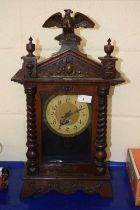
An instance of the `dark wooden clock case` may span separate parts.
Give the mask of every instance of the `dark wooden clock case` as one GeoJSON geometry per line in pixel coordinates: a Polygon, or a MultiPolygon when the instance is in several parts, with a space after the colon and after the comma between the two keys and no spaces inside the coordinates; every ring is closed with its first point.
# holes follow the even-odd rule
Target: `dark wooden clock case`
{"type": "MultiPolygon", "coordinates": [[[[50,191],[58,191],[66,194],[78,191],[83,191],[89,193],[98,193],[103,196],[108,197],[112,196],[111,180],[106,161],[106,151],[107,143],[106,139],[107,121],[107,95],[108,97],[110,87],[124,82],[124,81],[119,72],[116,71],[115,66],[116,59],[110,55],[113,50],[113,46],[110,44],[111,40],[109,39],[107,44],[104,48],[107,54],[103,57],[100,57],[101,63],[90,59],[84,54],[80,52],[77,45],[81,42],[73,40],[73,35],[69,40],[65,40],[66,31],[63,31],[63,36],[59,41],[62,46],[60,51],[45,61],[40,63],[37,62],[38,57],[34,56],[33,53],[35,46],[32,42],[32,38],[29,39],[29,44],[26,45],[28,55],[23,57],[23,67],[13,76],[12,81],[17,82],[23,85],[25,90],[27,107],[27,154],[26,152],[27,159],[21,196],[23,198],[30,196],[34,194],[46,193],[50,191]],[[92,116],[93,120],[90,153],[90,161],[86,162],[74,162],[68,163],[64,162],[58,163],[53,162],[46,164],[42,162],[42,119],[41,99],[42,95],[46,93],[52,95],[62,94],[75,95],[89,95],[93,96],[94,100],[92,104],[92,116]]],[[[71,18],[69,13],[67,18],[71,18]]],[[[75,35],[73,29],[72,33],[75,35]]]]}

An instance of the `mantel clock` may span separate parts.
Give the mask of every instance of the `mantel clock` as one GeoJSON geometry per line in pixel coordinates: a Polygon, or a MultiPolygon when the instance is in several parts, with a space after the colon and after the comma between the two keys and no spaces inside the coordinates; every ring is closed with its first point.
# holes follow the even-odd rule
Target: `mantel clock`
{"type": "Polygon", "coordinates": [[[38,57],[33,54],[36,45],[32,43],[32,37],[29,38],[29,42],[26,46],[28,54],[22,57],[23,61],[23,67],[12,77],[12,81],[20,83],[24,86],[26,96],[27,108],[27,159],[21,196],[23,198],[39,193],[46,193],[50,191],[58,191],[66,194],[75,192],[80,190],[89,193],[98,193],[106,197],[112,197],[111,180],[110,175],[106,163],[106,152],[107,142],[106,138],[107,122],[107,98],[110,87],[124,82],[124,80],[116,69],[114,64],[118,59],[110,55],[114,48],[109,38],[107,45],[103,46],[106,54],[104,57],[99,57],[101,63],[88,58],[87,55],[81,52],[78,47],[80,44],[81,38],[75,34],[75,28],[81,27],[88,28],[93,28],[95,24],[88,17],[83,14],[78,12],[73,16],[71,15],[72,11],[68,9],[63,17],[61,13],[57,13],[48,18],[43,25],[44,28],[55,27],[62,28],[62,33],[55,38],[61,46],[60,50],[54,54],[48,59],[38,63],[38,57]]]}

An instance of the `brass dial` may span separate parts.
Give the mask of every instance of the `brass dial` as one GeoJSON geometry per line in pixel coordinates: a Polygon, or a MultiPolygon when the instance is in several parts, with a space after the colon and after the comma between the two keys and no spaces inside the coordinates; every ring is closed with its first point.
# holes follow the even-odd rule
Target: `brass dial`
{"type": "Polygon", "coordinates": [[[90,114],[89,113],[89,108],[87,104],[82,102],[78,102],[77,98],[79,97],[76,95],[57,95],[47,101],[44,110],[44,117],[49,128],[55,133],[62,136],[68,137],[72,137],[79,134],[84,131],[87,127],[89,123],[90,114]]]}

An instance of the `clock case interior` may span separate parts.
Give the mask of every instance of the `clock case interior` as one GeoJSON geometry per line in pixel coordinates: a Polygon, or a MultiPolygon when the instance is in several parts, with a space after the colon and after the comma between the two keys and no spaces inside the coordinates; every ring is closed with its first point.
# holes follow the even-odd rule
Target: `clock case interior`
{"type": "Polygon", "coordinates": [[[39,134],[37,139],[39,140],[40,150],[39,148],[40,171],[44,171],[44,167],[48,169],[56,166],[61,165],[61,170],[58,170],[58,174],[66,173],[65,167],[68,163],[70,172],[71,170],[71,174],[75,173],[77,167],[77,173],[86,173],[86,171],[93,170],[91,166],[94,159],[93,155],[96,153],[91,150],[95,148],[95,135],[97,123],[97,115],[95,110],[97,110],[97,104],[96,87],[88,85],[86,89],[83,85],[79,84],[71,83],[68,87],[73,91],[66,91],[61,87],[67,87],[67,83],[62,85],[53,85],[53,89],[51,85],[39,86],[37,91],[36,100],[37,118],[39,132],[37,133],[39,134]],[[42,99],[44,96],[44,102],[46,102],[46,95],[50,96],[55,94],[64,95],[89,95],[94,98],[89,106],[90,106],[91,121],[85,131],[76,136],[67,138],[68,137],[62,137],[53,133],[50,129],[46,127],[46,123],[42,123],[43,119],[42,117],[43,113],[43,107],[44,103],[42,103],[42,99]],[[48,147],[52,148],[57,148],[53,150],[53,152],[51,148],[47,153],[47,140],[50,140],[53,145],[52,146],[48,145],[48,147]],[[58,153],[59,159],[54,155],[55,151],[57,155],[58,153]],[[45,132],[42,131],[45,126],[45,132]],[[56,92],[57,88],[60,91],[56,92]],[[43,145],[43,140],[46,142],[43,145]],[[92,125],[94,122],[94,126],[92,125]],[[45,135],[43,139],[43,135],[45,135]],[[46,148],[45,150],[44,145],[46,148]]]}
{"type": "Polygon", "coordinates": [[[90,157],[91,151],[90,153],[92,134],[92,103],[81,102],[80,104],[78,101],[78,95],[52,95],[45,94],[42,97],[41,105],[42,104],[41,110],[42,114],[41,132],[42,136],[41,135],[42,143],[42,161],[45,163],[57,163],[86,162],[90,162],[90,157]],[[55,105],[50,102],[56,100],[55,105]],[[46,115],[49,117],[50,122],[48,122],[46,115]],[[70,114],[68,113],[72,113],[69,118],[66,116],[70,114]],[[49,103],[49,109],[47,108],[49,103]],[[84,116],[82,120],[83,114],[84,116]],[[55,126],[54,128],[53,130],[53,126],[55,126]],[[62,120],[62,125],[61,123],[62,120]]]}
{"type": "MultiPolygon", "coordinates": [[[[107,99],[110,87],[124,82],[124,80],[116,69],[115,66],[117,59],[111,55],[114,48],[109,38],[108,43],[104,48],[106,55],[103,57],[98,57],[101,62],[90,59],[77,48],[80,43],[81,38],[74,33],[74,27],[94,27],[94,23],[87,17],[80,13],[75,13],[75,19],[71,19],[71,10],[65,10],[65,14],[64,19],[69,21],[75,21],[75,24],[79,21],[79,25],[71,25],[71,27],[67,31],[62,24],[63,33],[55,38],[61,44],[61,49],[48,59],[38,63],[38,57],[33,54],[36,45],[32,43],[32,38],[29,39],[29,42],[26,46],[28,53],[27,55],[22,57],[23,61],[23,67],[12,77],[12,81],[17,82],[23,85],[26,94],[27,114],[27,152],[26,154],[27,158],[23,183],[21,194],[21,199],[36,194],[43,194],[52,191],[61,192],[67,194],[75,192],[80,190],[89,193],[97,193],[103,196],[108,197],[112,197],[111,179],[106,162],[106,155],[107,140],[106,136],[107,128],[107,99]],[[56,147],[57,141],[50,136],[46,129],[45,137],[42,136],[42,97],[45,95],[89,95],[93,97],[91,105],[92,115],[91,113],[90,135],[86,137],[89,142],[89,147],[84,158],[76,159],[76,151],[73,156],[72,150],[69,154],[70,160],[60,157],[62,158],[60,162],[50,157],[49,161],[44,161],[44,157],[47,156],[47,149],[44,155],[43,146],[47,147],[47,140],[45,145],[43,145],[43,138],[53,140],[56,147]]],[[[57,12],[55,15],[51,16],[51,23],[56,23],[57,12]]],[[[51,27],[49,18],[42,27],[51,27]]],[[[80,146],[80,140],[77,146],[77,150],[80,146]]],[[[81,132],[80,137],[83,137],[81,132]]]]}

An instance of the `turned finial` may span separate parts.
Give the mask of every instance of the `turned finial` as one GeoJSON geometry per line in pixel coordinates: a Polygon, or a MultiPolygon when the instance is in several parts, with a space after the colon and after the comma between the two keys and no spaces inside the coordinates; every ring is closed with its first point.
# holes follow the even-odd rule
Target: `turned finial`
{"type": "Polygon", "coordinates": [[[34,56],[33,52],[35,51],[35,44],[32,43],[33,40],[31,36],[29,39],[29,43],[27,44],[26,45],[26,50],[28,51],[28,55],[26,56],[30,57],[33,57],[34,56]]]}
{"type": "Polygon", "coordinates": [[[115,46],[111,45],[111,39],[110,38],[107,40],[108,44],[104,46],[104,50],[107,55],[104,57],[113,57],[111,55],[112,51],[113,53],[114,47],[115,46]]]}

